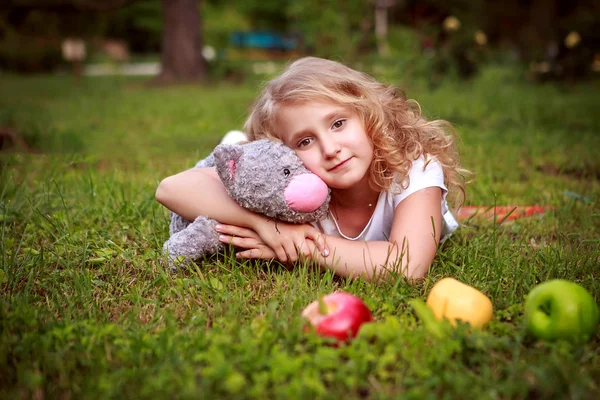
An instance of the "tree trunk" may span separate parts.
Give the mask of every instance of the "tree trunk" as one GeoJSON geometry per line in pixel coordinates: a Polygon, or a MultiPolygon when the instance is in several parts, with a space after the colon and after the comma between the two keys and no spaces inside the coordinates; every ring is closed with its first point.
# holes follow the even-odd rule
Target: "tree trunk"
{"type": "Polygon", "coordinates": [[[389,47],[387,41],[388,19],[388,8],[382,7],[375,7],[375,30],[377,42],[378,52],[380,56],[385,57],[389,56],[389,47]]]}
{"type": "Polygon", "coordinates": [[[163,32],[161,61],[162,67],[161,72],[157,79],[157,83],[170,83],[200,81],[205,79],[205,68],[204,61],[201,55],[202,44],[201,23],[199,12],[200,0],[162,0],[164,25],[163,32]]]}

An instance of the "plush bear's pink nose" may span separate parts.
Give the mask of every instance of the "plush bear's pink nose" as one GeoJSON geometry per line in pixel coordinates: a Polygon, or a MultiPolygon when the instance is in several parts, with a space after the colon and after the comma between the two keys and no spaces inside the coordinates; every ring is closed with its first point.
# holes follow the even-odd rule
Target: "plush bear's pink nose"
{"type": "Polygon", "coordinates": [[[317,209],[326,201],[328,194],[328,187],[319,177],[313,174],[307,173],[296,176],[292,179],[284,191],[284,197],[291,209],[300,212],[311,212],[317,209]]]}

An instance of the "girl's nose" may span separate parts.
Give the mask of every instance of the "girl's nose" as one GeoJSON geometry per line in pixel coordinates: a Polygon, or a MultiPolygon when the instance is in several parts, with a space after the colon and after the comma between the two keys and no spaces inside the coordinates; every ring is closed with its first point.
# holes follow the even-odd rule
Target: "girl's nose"
{"type": "Polygon", "coordinates": [[[337,141],[333,138],[329,137],[321,140],[321,144],[323,156],[326,158],[333,158],[340,152],[341,148],[341,147],[337,141]]]}

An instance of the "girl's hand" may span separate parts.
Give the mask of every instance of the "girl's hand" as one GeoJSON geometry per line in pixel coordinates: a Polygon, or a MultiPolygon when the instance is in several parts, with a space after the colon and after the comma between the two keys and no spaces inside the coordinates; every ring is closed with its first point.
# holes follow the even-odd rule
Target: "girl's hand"
{"type": "Polygon", "coordinates": [[[225,243],[229,243],[248,250],[238,253],[238,256],[246,258],[254,258],[269,259],[276,258],[283,263],[293,262],[297,261],[299,254],[310,258],[315,248],[326,258],[329,253],[323,235],[315,228],[307,224],[301,225],[288,224],[277,221],[265,220],[265,224],[260,224],[257,231],[230,225],[219,224],[216,230],[224,235],[220,240],[225,243]]]}
{"type": "Polygon", "coordinates": [[[235,254],[240,258],[245,258],[271,260],[277,257],[276,253],[270,248],[264,244],[256,232],[251,229],[236,226],[232,225],[218,224],[215,229],[220,233],[219,239],[222,243],[235,245],[233,246],[245,249],[235,254]]]}
{"type": "Polygon", "coordinates": [[[297,261],[299,254],[309,257],[313,256],[311,250],[315,246],[309,246],[307,242],[312,241],[323,257],[329,256],[329,250],[325,241],[325,237],[322,233],[312,226],[308,224],[290,224],[275,220],[265,219],[261,223],[255,226],[255,230],[262,240],[266,244],[276,253],[279,260],[284,263],[297,261]]]}

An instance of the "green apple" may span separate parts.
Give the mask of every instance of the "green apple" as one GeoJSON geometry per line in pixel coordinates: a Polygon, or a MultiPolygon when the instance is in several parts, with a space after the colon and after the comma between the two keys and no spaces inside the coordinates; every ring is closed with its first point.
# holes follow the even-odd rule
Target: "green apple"
{"type": "Polygon", "coordinates": [[[562,339],[588,339],[595,334],[600,320],[600,311],[594,299],[589,292],[578,284],[565,280],[550,280],[536,286],[528,295],[525,305],[525,322],[528,332],[536,338],[549,340],[562,339]]]}

